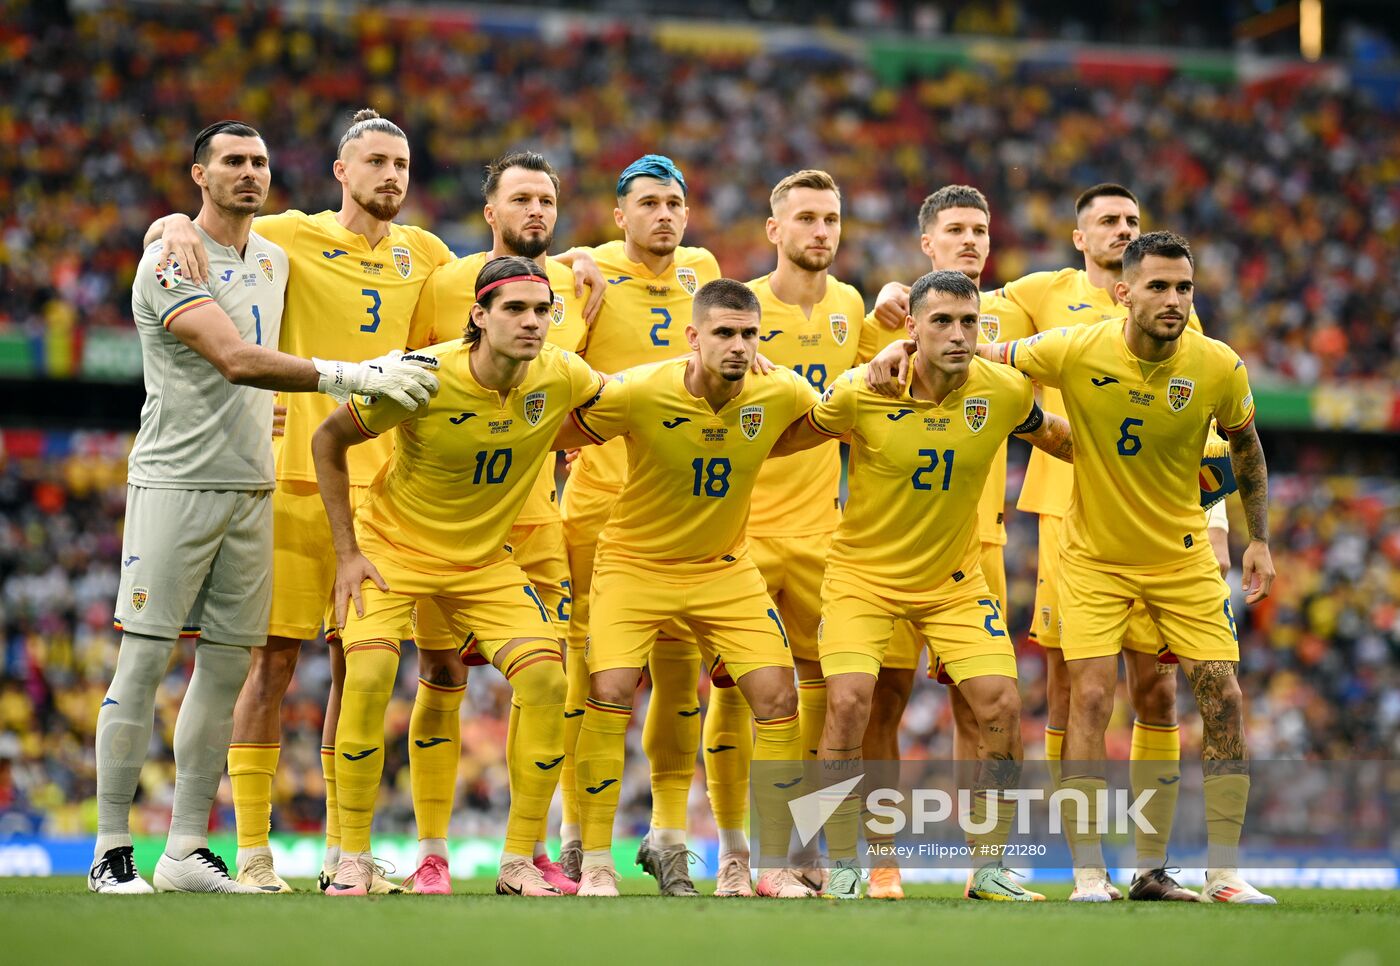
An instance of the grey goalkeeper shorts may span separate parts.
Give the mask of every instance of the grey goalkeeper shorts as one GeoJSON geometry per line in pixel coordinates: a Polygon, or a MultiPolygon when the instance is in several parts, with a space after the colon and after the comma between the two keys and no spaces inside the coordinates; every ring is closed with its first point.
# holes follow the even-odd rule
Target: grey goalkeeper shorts
{"type": "Polygon", "coordinates": [[[260,646],[266,643],[272,589],[272,491],[166,489],[129,485],[124,529],[120,583],[115,610],[115,626],[121,630],[157,638],[198,637],[225,645],[260,646]]]}

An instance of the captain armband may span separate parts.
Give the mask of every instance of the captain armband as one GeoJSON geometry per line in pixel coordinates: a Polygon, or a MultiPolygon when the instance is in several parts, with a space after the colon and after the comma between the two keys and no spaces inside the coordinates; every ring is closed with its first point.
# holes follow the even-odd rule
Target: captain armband
{"type": "Polygon", "coordinates": [[[1040,429],[1044,422],[1044,413],[1039,403],[1033,402],[1032,409],[1026,418],[1019,426],[1012,430],[1012,435],[1021,435],[1033,433],[1040,429]]]}

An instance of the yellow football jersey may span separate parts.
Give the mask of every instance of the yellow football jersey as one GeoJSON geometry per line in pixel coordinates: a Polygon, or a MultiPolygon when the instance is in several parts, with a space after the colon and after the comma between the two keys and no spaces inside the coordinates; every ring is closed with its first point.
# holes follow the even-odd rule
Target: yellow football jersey
{"type": "MultiPolygon", "coordinates": [[[[1004,522],[1007,463],[1007,452],[1004,444],[996,457],[988,474],[986,485],[979,502],[979,538],[982,543],[1005,545],[1007,540],[1004,522]]],[[[1029,318],[1021,308],[997,292],[982,293],[980,302],[981,320],[979,339],[984,342],[1010,341],[1034,334],[1029,318]]],[[[867,361],[895,340],[909,338],[904,328],[892,330],[880,324],[871,314],[862,333],[861,361],[867,361]]]]}
{"type": "MultiPolygon", "coordinates": [[[[693,296],[700,287],[722,276],[717,261],[706,248],[677,247],[672,265],[658,275],[627,258],[623,241],[614,241],[589,250],[608,284],[607,296],[580,352],[594,369],[604,373],[617,373],[626,369],[689,354],[684,332],[691,319],[693,296]]],[[[569,477],[569,486],[617,492],[626,480],[627,459],[621,442],[604,446],[584,448],[569,477]]]]}
{"type": "MultiPolygon", "coordinates": [[[[859,292],[851,286],[829,277],[824,298],[813,307],[810,317],[804,315],[799,306],[779,300],[770,287],[768,275],[749,282],[761,305],[760,353],[776,364],[786,366],[807,379],[817,394],[826,391],[828,381],[849,370],[855,363],[864,325],[864,302],[859,292]]],[[[753,497],[747,533],[756,536],[801,536],[833,532],[840,520],[839,491],[841,469],[839,447],[833,443],[769,461],[761,470],[753,497]]]]}
{"type": "MultiPolygon", "coordinates": [[[[489,258],[489,252],[481,252],[452,261],[436,270],[424,286],[414,314],[409,340],[412,348],[461,337],[473,305],[477,277],[489,258]]],[[[554,297],[551,324],[545,336],[548,342],[570,352],[577,352],[588,333],[583,311],[587,296],[576,298],[572,269],[549,256],[546,260],[546,272],[554,297]]],[[[541,467],[539,476],[517,521],[518,525],[536,525],[559,520],[554,460],[546,459],[541,467]]]]}
{"type": "MultiPolygon", "coordinates": [[[[1095,323],[1111,318],[1120,319],[1126,316],[1126,310],[1115,302],[1111,293],[1092,284],[1084,269],[1067,268],[1057,271],[1036,272],[1011,282],[995,293],[1020,310],[1029,321],[1032,332],[1043,332],[1055,328],[1095,323]]],[[[1071,466],[1038,450],[1032,450],[1017,508],[1025,512],[1062,516],[1068,511],[1073,483],[1073,472],[1071,466]]],[[[1058,389],[1046,386],[1041,402],[1045,412],[1066,415],[1065,407],[1058,389]]],[[[1200,323],[1193,309],[1187,324],[1200,331],[1200,323]]],[[[995,341],[1012,341],[1016,336],[1005,336],[995,341]]]]}
{"type": "Polygon", "coordinates": [[[384,549],[399,563],[428,573],[445,573],[489,564],[504,556],[506,539],[565,417],[597,394],[603,379],[576,355],[547,344],[528,367],[525,379],[502,400],[501,393],[482,387],[469,368],[470,347],[461,339],[428,348],[439,360],[440,391],[426,408],[411,414],[383,396],[371,402],[359,396],[347,404],[358,427],[371,440],[396,427],[393,452],[355,513],[360,540],[384,549]]]}
{"type": "Polygon", "coordinates": [[[1043,384],[1060,388],[1074,436],[1073,490],[1062,536],[1062,553],[1089,567],[1137,572],[1168,570],[1199,554],[1211,555],[1199,493],[1200,462],[1212,416],[1227,433],[1244,427],[1253,419],[1254,405],[1244,364],[1228,346],[1187,328],[1173,356],[1160,364],[1141,361],[1130,352],[1123,336],[1124,320],[1111,319],[1091,325],[1050,330],[1008,346],[1008,363],[1043,384]]]}
{"type": "Polygon", "coordinates": [[[899,399],[878,395],[866,386],[864,365],[841,376],[807,418],[813,429],[831,437],[853,433],[848,470],[849,498],[828,558],[827,574],[840,573],[878,589],[882,595],[914,598],[968,572],[981,556],[977,508],[992,465],[1010,433],[1024,422],[1034,405],[1034,390],[1029,380],[1009,369],[973,359],[967,381],[938,404],[911,396],[907,387],[899,399]]]}
{"type": "MultiPolygon", "coordinates": [[[[280,350],[300,357],[362,361],[408,346],[410,323],[419,294],[432,271],[452,258],[452,253],[437,236],[415,227],[392,224],[389,235],[372,249],[364,236],[339,226],[333,210],[311,215],[294,210],[254,219],[255,231],[284,248],[292,265],[279,343],[280,350]]],[[[273,441],[278,481],[316,482],[310,443],[313,432],[338,405],[331,397],[315,393],[284,393],[278,400],[288,408],[285,435],[273,441]]],[[[368,486],[390,455],[389,440],[356,446],[347,457],[351,486],[368,486]]]]}
{"type": "Polygon", "coordinates": [[[782,367],[764,376],[747,375],[740,393],[715,413],[706,401],[692,395],[684,384],[686,357],[628,370],[609,382],[594,403],[574,414],[575,424],[596,443],[623,436],[626,455],[626,482],[599,538],[598,563],[612,557],[664,566],[681,574],[700,574],[746,552],[745,530],[753,487],[773,445],[792,422],[806,413],[819,398],[806,379],[782,367]]]}

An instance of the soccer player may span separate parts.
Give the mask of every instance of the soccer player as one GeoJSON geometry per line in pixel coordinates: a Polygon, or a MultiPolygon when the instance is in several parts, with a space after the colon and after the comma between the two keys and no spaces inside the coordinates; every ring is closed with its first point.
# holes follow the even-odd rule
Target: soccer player
{"type": "MultiPolygon", "coordinates": [[[[410,323],[418,297],[431,272],[454,257],[444,243],[428,231],[395,223],[409,186],[410,150],[404,131],[372,110],[361,110],[341,138],[332,170],[342,189],[340,209],[311,215],[293,210],[257,219],[256,230],[287,250],[293,269],[280,347],[302,357],[337,354],[361,359],[428,342],[425,334],[411,334],[410,323]]],[[[335,634],[326,618],[334,576],[334,562],[325,551],[331,538],[311,459],[310,436],[335,407],[310,396],[288,398],[285,433],[275,449],[278,484],[274,497],[274,591],[267,647],[258,649],[236,708],[229,766],[238,832],[240,879],[271,892],[292,891],[274,870],[269,843],[271,791],[280,751],[281,704],[296,667],[302,641],[335,634]]],[[[459,661],[451,651],[420,650],[420,685],[411,726],[410,760],[440,762],[444,756],[421,752],[417,740],[430,742],[455,726],[455,712],[464,691],[459,661]]],[[[327,803],[326,853],[318,885],[323,891],[337,867],[339,851],[335,735],[344,670],[340,648],[329,646],[332,677],[321,748],[327,803]]],[[[427,767],[412,780],[416,810],[423,828],[445,827],[457,776],[455,756],[451,768],[427,767]]],[[[417,871],[408,878],[416,892],[447,893],[446,839],[423,837],[417,871]]],[[[359,501],[390,454],[388,439],[357,447],[349,458],[354,503],[359,501]]],[[[163,229],[165,244],[185,263],[189,228],[183,215],[169,215],[147,236],[148,241],[163,229]]],[[[398,892],[401,888],[377,873],[374,893],[398,892]]]]}
{"type": "Polygon", "coordinates": [[[327,896],[365,895],[371,883],[370,826],[383,767],[384,716],[398,669],[399,641],[412,635],[413,608],[424,599],[435,601],[449,628],[448,645],[471,638],[477,651],[507,677],[519,707],[509,758],[511,802],[497,893],[554,897],[563,893],[545,880],[533,861],[535,842],[557,782],[563,751],[564,677],[559,643],[549,610],[514,559],[507,538],[569,411],[598,395],[603,380],[577,357],[544,342],[555,304],[545,271],[531,259],[509,256],[489,261],[476,276],[475,301],[464,337],[428,350],[439,359],[442,389],[435,403],[415,414],[384,400],[356,399],[327,418],[313,439],[313,457],[336,549],[335,621],[342,629],[346,678],[336,745],[342,856],[327,896]],[[352,445],[386,434],[395,428],[393,454],[352,516],[346,454],[352,445]]]}
{"type": "MultiPolygon", "coordinates": [[[[1131,775],[1135,796],[1150,788],[1154,793],[1145,811],[1153,831],[1135,829],[1139,867],[1128,895],[1137,900],[1195,901],[1197,894],[1179,885],[1164,869],[1178,790],[1180,741],[1176,713],[1176,678],[1157,666],[1161,637],[1145,605],[1137,604],[1126,626],[1124,658],[1135,719],[1131,749],[1131,775]]],[[[1112,291],[1122,272],[1122,251],[1141,232],[1138,201],[1126,187],[1105,183],[1088,188],[1076,201],[1077,226],[1072,240],[1084,256],[1083,268],[1034,273],[1012,282],[998,293],[1028,317],[1036,332],[1124,316],[1112,291]]],[[[1032,451],[1017,509],[1038,514],[1040,531],[1037,593],[1030,636],[1045,648],[1047,667],[1047,715],[1045,757],[1056,780],[1069,707],[1068,676],[1059,646],[1061,620],[1058,613],[1058,550],[1063,519],[1069,508],[1072,476],[1067,467],[1032,451]]],[[[1229,569],[1223,502],[1208,519],[1208,533],[1223,572],[1229,569]]],[[[1046,388],[1043,401],[1046,411],[1064,414],[1058,390],[1046,388]]],[[[1122,896],[1110,882],[1107,890],[1114,899],[1122,896]]],[[[1199,330],[1199,322],[1192,312],[1188,323],[1199,330]]]]}
{"type": "Polygon", "coordinates": [[[155,869],[154,884],[161,891],[248,893],[260,891],[230,879],[223,859],[208,849],[209,812],[227,759],[232,711],[253,653],[266,639],[272,582],[272,394],[261,390],[328,393],[344,400],[351,391],[388,393],[409,410],[426,401],[437,382],[431,374],[385,357],[365,365],[302,359],[263,347],[278,341],[289,263],[283,249],[252,229],[253,217],[265,200],[270,180],[268,150],[257,131],[238,121],[221,121],[202,130],[195,140],[191,177],[200,188],[203,204],[193,223],[212,270],[209,284],[197,284],[153,244],[140,260],[131,305],[141,340],[147,397],[129,462],[128,495],[115,623],[123,633],[116,672],[97,716],[98,834],[88,888],[102,893],[150,893],[134,864],[128,817],[153,728],[155,695],[180,636],[196,637],[195,666],[175,727],[176,778],[169,838],[155,869]]]}
{"type": "MultiPolygon", "coordinates": [[[[580,353],[597,370],[610,373],[679,356],[687,350],[683,330],[698,288],[720,277],[719,263],[707,249],[681,245],[689,214],[685,176],[670,158],[647,154],[624,168],[617,181],[614,219],[624,238],[588,250],[607,279],[608,295],[580,353]]],[[[638,863],[656,878],[662,895],[698,895],[689,874],[686,841],[687,800],[694,776],[701,726],[696,695],[699,668],[692,634],[677,622],[663,629],[648,664],[653,693],[643,733],[643,748],[652,769],[653,824],[638,853],[638,863]]],[[[574,601],[568,632],[569,689],[566,718],[561,865],[571,877],[581,876],[582,849],[573,751],[581,727],[588,690],[583,658],[589,631],[589,600],[597,541],[627,479],[626,447],[621,440],[604,446],[584,448],[570,474],[561,505],[574,601]]]]}
{"type": "MultiPolygon", "coordinates": [[[[1063,787],[1088,793],[1088,829],[1096,828],[1095,792],[1105,787],[1098,765],[1105,757],[1104,733],[1112,711],[1117,665],[1132,602],[1142,600],[1152,611],[1165,644],[1180,662],[1201,709],[1209,862],[1203,900],[1266,905],[1274,902],[1237,876],[1236,857],[1249,786],[1240,691],[1236,676],[1239,652],[1229,592],[1205,535],[1205,518],[1198,501],[1198,466],[1213,417],[1229,437],[1231,462],[1243,502],[1251,540],[1242,560],[1247,604],[1266,598],[1275,574],[1268,547],[1267,471],[1254,423],[1254,404],[1244,364],[1229,347],[1188,328],[1193,298],[1194,260],[1186,240],[1167,231],[1140,235],[1122,249],[1122,277],[1114,286],[1115,299],[1128,309],[1128,319],[1047,331],[1024,341],[981,347],[984,357],[1009,363],[1045,385],[1059,388],[1076,435],[1073,491],[1061,539],[1060,570],[1061,646],[1070,678],[1070,709],[1064,756],[1076,772],[1063,775],[1063,787]]],[[[1107,880],[1097,831],[1082,831],[1068,814],[1066,822],[1075,863],[1074,901],[1107,901],[1107,880]]]]}
{"type": "MultiPolygon", "coordinates": [[[[778,454],[850,434],[849,501],[831,549],[822,589],[821,662],[829,694],[820,757],[857,773],[877,680],[895,621],[910,621],[956,684],[976,718],[980,763],[975,821],[983,821],[995,807],[993,830],[975,837],[974,847],[994,857],[975,872],[970,894],[978,898],[1028,902],[1043,897],[1019,888],[999,861],[1015,810],[988,800],[988,791],[1013,784],[1022,756],[1015,658],[997,600],[983,575],[977,504],[1007,436],[1013,433],[1066,460],[1074,455],[1068,425],[1061,417],[1042,415],[1029,381],[974,359],[981,317],[979,291],[965,272],[944,270],[927,273],[910,288],[908,328],[916,344],[908,388],[898,399],[878,395],[866,385],[862,368],[844,373],[806,420],[783,437],[778,454]]],[[[839,899],[859,896],[853,815],[845,804],[827,834],[834,861],[826,894],[839,899]]]]}
{"type": "MultiPolygon", "coordinates": [[[[978,284],[990,250],[990,217],[988,201],[979,189],[963,185],[945,185],[925,198],[918,213],[921,250],[929,257],[932,270],[959,271],[978,284]]],[[[863,757],[869,760],[899,760],[898,728],[912,689],[920,642],[907,623],[898,622],[880,669],[863,742],[863,757]]],[[[977,508],[982,571],[993,597],[1005,608],[1007,596],[1003,549],[1007,541],[1004,520],[1007,458],[1004,444],[995,455],[977,508]]],[[[1034,332],[1024,312],[999,293],[986,292],[980,298],[981,339],[988,342],[1021,338],[1034,332]]],[[[975,714],[935,659],[929,665],[929,675],[948,685],[954,724],[954,760],[965,765],[977,761],[979,731],[975,714]]],[[[871,868],[868,895],[874,898],[903,898],[899,866],[885,862],[871,868]]],[[[896,282],[882,292],[883,301],[901,310],[901,323],[908,313],[909,287],[896,282]]],[[[871,350],[900,332],[871,324],[863,335],[878,340],[871,350]]]]}
{"type": "MultiPolygon", "coordinates": [[[[470,313],[477,276],[491,259],[509,255],[529,258],[545,271],[555,296],[545,341],[567,351],[576,352],[586,338],[585,300],[575,294],[574,269],[549,255],[558,213],[559,178],[547,160],[536,152],[513,152],[487,164],[482,187],[486,203],[482,212],[494,236],[491,250],[455,260],[435,271],[423,289],[414,314],[414,332],[427,332],[428,343],[438,342],[437,334],[457,331],[470,313]]],[[[516,562],[549,609],[563,649],[572,605],[571,584],[556,491],[554,460],[546,459],[508,538],[516,562]]],[[[466,667],[459,679],[436,700],[441,720],[410,725],[410,736],[411,778],[415,783],[433,767],[456,771],[460,754],[459,708],[466,667]]],[[[456,647],[435,607],[423,609],[415,628],[419,648],[441,650],[456,647]]],[[[549,859],[545,846],[546,830],[543,824],[534,847],[534,861],[548,882],[571,895],[578,885],[549,859]]],[[[441,840],[444,853],[451,808],[450,798],[438,809],[417,812],[421,840],[441,840]]],[[[517,734],[518,704],[512,702],[509,741],[517,734]]],[[[436,697],[434,686],[415,703],[414,722],[418,721],[425,697],[436,697]]],[[[487,663],[474,647],[465,654],[470,664],[487,663]]],[[[415,809],[427,798],[416,794],[415,809]]]]}
{"type": "MultiPolygon", "coordinates": [[[[764,328],[759,337],[765,356],[806,378],[817,393],[826,391],[828,380],[856,364],[865,307],[857,289],[830,276],[829,270],[841,240],[841,194],[828,172],[808,169],[787,175],[772,188],[767,233],[777,252],[775,271],[747,283],[758,297],[764,328]]],[[[787,630],[797,675],[798,717],[804,755],[815,759],[825,712],[825,686],[816,649],[816,631],[820,616],[820,586],[828,550],[839,519],[840,456],[837,444],[831,444],[764,464],[755,487],[747,530],[750,551],[787,630]]],[[[705,715],[703,748],[707,783],[721,845],[715,893],[722,896],[752,895],[749,850],[743,827],[748,815],[748,777],[752,745],[752,715],[737,688],[713,688],[705,715]]],[[[799,856],[805,879],[816,888],[816,857],[799,856]]]]}
{"type": "MultiPolygon", "coordinates": [[[[593,571],[588,664],[590,687],[576,752],[584,869],[578,895],[617,896],[611,842],[634,694],[659,631],[676,617],[685,621],[728,670],[753,712],[757,733],[754,759],[800,765],[801,749],[791,655],[783,626],[745,542],[750,496],[764,460],[783,431],[819,398],[805,379],[788,369],[746,379],[759,345],[761,307],[751,288],[724,278],[699,288],[685,337],[692,350],[687,357],[628,370],[606,386],[599,399],[573,416],[573,429],[561,435],[561,444],[603,443],[617,437],[625,438],[626,482],[599,539],[593,571]]],[[[769,866],[760,872],[757,894],[785,898],[812,894],[784,864],[792,822],[786,802],[760,795],[759,820],[769,866]]],[[[801,778],[800,771],[793,780],[773,784],[776,789],[790,790],[801,778]]]]}

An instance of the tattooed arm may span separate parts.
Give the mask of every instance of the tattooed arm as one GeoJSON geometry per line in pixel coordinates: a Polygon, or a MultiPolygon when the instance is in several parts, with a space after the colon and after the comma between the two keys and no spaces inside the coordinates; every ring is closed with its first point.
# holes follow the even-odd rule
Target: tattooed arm
{"type": "Polygon", "coordinates": [[[1231,464],[1244,508],[1250,542],[1242,558],[1242,585],[1246,592],[1246,603],[1253,604],[1268,596],[1275,574],[1268,546],[1268,484],[1265,457],[1254,424],[1250,423],[1229,435],[1231,464]]]}
{"type": "MultiPolygon", "coordinates": [[[[1052,413],[1043,413],[1043,421],[1039,427],[1031,431],[1014,434],[1054,457],[1069,463],[1073,463],[1073,442],[1070,424],[1062,417],[1052,413]]],[[[1036,410],[1040,410],[1037,403],[1036,410]]]]}

